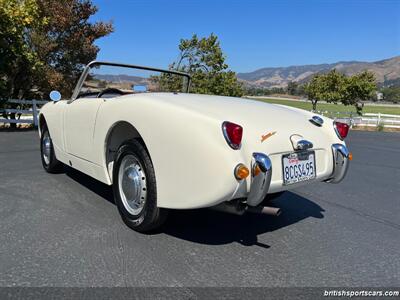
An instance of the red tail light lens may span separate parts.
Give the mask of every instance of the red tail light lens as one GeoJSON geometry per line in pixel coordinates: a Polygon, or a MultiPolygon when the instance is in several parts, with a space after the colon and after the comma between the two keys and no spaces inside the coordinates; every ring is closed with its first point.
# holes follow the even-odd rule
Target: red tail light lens
{"type": "Polygon", "coordinates": [[[234,149],[239,149],[241,145],[242,137],[243,133],[243,129],[241,126],[234,123],[229,122],[225,121],[224,123],[223,121],[222,127],[223,133],[226,140],[230,147],[234,149]]]}
{"type": "Polygon", "coordinates": [[[334,122],[334,124],[335,130],[339,138],[342,140],[347,137],[349,130],[349,125],[345,123],[338,122],[334,122]]]}

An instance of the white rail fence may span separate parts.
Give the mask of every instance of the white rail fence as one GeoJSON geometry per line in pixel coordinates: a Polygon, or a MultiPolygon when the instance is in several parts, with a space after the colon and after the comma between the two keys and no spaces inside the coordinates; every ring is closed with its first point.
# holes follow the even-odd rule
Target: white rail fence
{"type": "Polygon", "coordinates": [[[365,113],[362,117],[353,119],[353,124],[356,126],[360,126],[377,127],[382,126],[388,128],[400,128],[400,116],[398,115],[382,114],[365,113]]]}
{"type": "Polygon", "coordinates": [[[5,101],[8,103],[17,104],[27,107],[23,109],[0,109],[0,123],[8,124],[12,123],[21,124],[33,124],[36,128],[38,124],[38,115],[40,111],[39,107],[47,103],[49,101],[35,100],[16,100],[13,99],[5,101]],[[14,119],[1,118],[4,112],[8,116],[14,112],[16,118],[14,119]]]}
{"type": "Polygon", "coordinates": [[[347,123],[353,127],[376,127],[393,128],[400,129],[400,115],[385,114],[377,113],[364,113],[361,117],[355,113],[351,112],[328,112],[318,111],[319,114],[325,115],[338,121],[347,123]]]}

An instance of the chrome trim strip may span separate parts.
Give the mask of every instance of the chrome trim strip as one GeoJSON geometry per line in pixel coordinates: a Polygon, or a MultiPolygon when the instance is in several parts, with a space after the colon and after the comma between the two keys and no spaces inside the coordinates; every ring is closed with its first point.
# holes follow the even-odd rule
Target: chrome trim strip
{"type": "Polygon", "coordinates": [[[253,153],[252,157],[251,168],[251,185],[249,194],[247,198],[247,204],[250,206],[256,206],[261,203],[264,199],[269,189],[271,180],[272,172],[272,165],[271,161],[267,155],[262,153],[253,153]],[[256,175],[256,167],[260,168],[260,172],[256,175]]]}
{"type": "Polygon", "coordinates": [[[331,179],[326,180],[326,182],[331,183],[338,183],[343,180],[347,172],[349,164],[349,152],[346,146],[342,144],[333,144],[332,146],[333,160],[333,172],[330,178],[331,179]]]}

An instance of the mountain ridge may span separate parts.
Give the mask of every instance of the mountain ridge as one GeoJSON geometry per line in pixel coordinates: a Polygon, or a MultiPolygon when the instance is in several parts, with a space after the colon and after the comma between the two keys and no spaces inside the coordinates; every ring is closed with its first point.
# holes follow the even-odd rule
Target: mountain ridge
{"type": "Polygon", "coordinates": [[[318,73],[325,73],[333,69],[335,69],[347,75],[351,75],[364,70],[368,70],[374,73],[377,79],[377,83],[380,85],[400,84],[400,56],[393,57],[372,62],[356,61],[341,61],[334,63],[311,64],[303,65],[296,65],[285,67],[269,67],[261,68],[251,72],[241,73],[237,73],[238,78],[245,86],[265,88],[271,88],[276,87],[285,88],[290,81],[301,83],[305,83],[318,73]]]}

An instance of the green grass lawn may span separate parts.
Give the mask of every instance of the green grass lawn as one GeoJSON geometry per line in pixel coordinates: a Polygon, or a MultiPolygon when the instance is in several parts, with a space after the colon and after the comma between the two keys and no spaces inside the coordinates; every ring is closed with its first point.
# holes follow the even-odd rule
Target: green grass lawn
{"type": "MultiPolygon", "coordinates": [[[[311,102],[305,102],[293,100],[268,99],[262,98],[257,98],[256,100],[263,101],[268,103],[272,103],[290,106],[306,110],[312,110],[312,106],[311,102]]],[[[356,112],[355,106],[346,106],[342,104],[337,104],[319,103],[316,110],[326,112],[324,111],[333,112],[356,112]]],[[[371,106],[365,105],[363,109],[363,113],[376,113],[391,114],[400,115],[400,104],[398,107],[382,106],[371,106]]]]}

